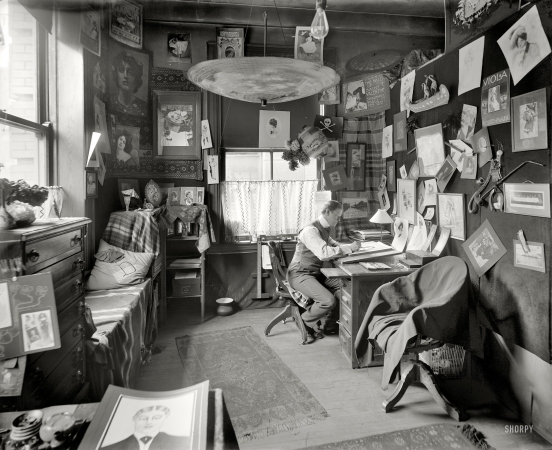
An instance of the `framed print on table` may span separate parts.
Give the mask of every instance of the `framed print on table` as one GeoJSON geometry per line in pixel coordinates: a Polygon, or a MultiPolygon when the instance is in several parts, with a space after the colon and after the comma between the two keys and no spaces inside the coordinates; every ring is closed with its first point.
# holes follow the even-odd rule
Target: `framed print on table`
{"type": "Polygon", "coordinates": [[[362,143],[347,143],[346,164],[346,173],[350,181],[348,189],[350,191],[365,191],[365,172],[366,150],[366,144],[362,143]]]}
{"type": "Polygon", "coordinates": [[[450,237],[460,240],[466,240],[466,226],[465,207],[464,194],[442,193],[437,193],[437,206],[438,222],[439,226],[449,228],[451,229],[450,237]]]}
{"type": "Polygon", "coordinates": [[[153,94],[154,140],[154,157],[159,159],[176,160],[201,160],[201,92],[165,91],[154,90],[153,94]]]}
{"type": "Polygon", "coordinates": [[[546,149],[548,145],[547,116],[547,110],[546,87],[538,90],[515,97],[511,98],[511,108],[512,118],[511,122],[512,136],[512,151],[517,152],[540,149],[546,149]]]}
{"type": "Polygon", "coordinates": [[[410,223],[415,223],[416,219],[416,181],[407,179],[397,179],[397,215],[401,218],[406,220],[410,223]]]}
{"type": "Polygon", "coordinates": [[[507,213],[549,218],[551,217],[550,196],[550,184],[516,183],[504,183],[505,211],[507,213]]]}

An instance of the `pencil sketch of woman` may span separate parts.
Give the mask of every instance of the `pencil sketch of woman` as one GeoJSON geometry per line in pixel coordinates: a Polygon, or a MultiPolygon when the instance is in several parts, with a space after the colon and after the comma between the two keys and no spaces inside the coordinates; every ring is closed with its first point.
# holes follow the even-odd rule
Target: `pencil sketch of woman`
{"type": "Polygon", "coordinates": [[[531,67],[539,61],[540,57],[540,48],[538,44],[528,42],[528,38],[526,30],[524,26],[520,26],[512,31],[510,35],[510,48],[514,53],[513,62],[515,67],[521,68],[525,67],[531,67]]]}

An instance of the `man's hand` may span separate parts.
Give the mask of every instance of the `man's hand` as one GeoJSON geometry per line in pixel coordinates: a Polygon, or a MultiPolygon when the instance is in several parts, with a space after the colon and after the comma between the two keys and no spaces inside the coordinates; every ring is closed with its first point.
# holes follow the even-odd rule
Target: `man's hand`
{"type": "Polygon", "coordinates": [[[359,250],[361,246],[360,241],[355,241],[350,247],[353,253],[359,250]]]}

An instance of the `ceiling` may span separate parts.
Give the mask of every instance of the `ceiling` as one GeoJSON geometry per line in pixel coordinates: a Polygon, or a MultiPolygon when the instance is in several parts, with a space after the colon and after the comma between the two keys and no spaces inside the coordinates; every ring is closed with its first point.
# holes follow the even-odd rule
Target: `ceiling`
{"type": "MultiPolygon", "coordinates": [[[[327,12],[336,11],[358,13],[381,14],[426,17],[444,17],[444,4],[445,0],[327,0],[327,12]]],[[[254,6],[261,7],[272,7],[294,9],[309,9],[314,10],[316,0],[192,0],[164,0],[165,2],[205,4],[210,6],[221,5],[230,5],[248,7],[254,6]]],[[[141,3],[149,3],[160,0],[142,0],[141,3]]]]}

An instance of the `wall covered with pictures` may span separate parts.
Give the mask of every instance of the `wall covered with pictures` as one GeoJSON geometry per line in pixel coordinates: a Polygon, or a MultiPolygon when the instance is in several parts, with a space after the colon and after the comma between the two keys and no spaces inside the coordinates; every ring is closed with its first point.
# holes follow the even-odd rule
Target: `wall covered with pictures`
{"type": "MultiPolygon", "coordinates": [[[[395,152],[386,161],[399,179],[404,165],[404,176],[416,179],[417,189],[427,195],[429,182],[436,182],[438,197],[444,203],[435,205],[432,223],[443,225],[458,222],[460,234],[450,241],[445,252],[463,258],[469,266],[479,326],[478,332],[487,336],[484,366],[494,381],[496,390],[507,386],[514,391],[514,407],[519,408],[523,418],[545,435],[551,436],[550,420],[552,399],[545,386],[552,375],[551,362],[551,229],[549,188],[551,183],[550,124],[550,75],[552,66],[548,43],[552,35],[552,10],[549,2],[539,2],[513,14],[485,32],[483,40],[476,34],[453,51],[416,71],[411,95],[414,102],[424,98],[424,82],[431,76],[448,89],[450,100],[447,104],[409,115],[419,128],[413,132],[407,132],[407,146],[395,152]],[[470,200],[480,185],[475,182],[479,178],[486,179],[498,150],[503,150],[500,172],[503,179],[513,171],[516,172],[477,209],[470,200]],[[426,127],[442,125],[442,137],[447,144],[453,139],[458,149],[463,150],[466,144],[473,148],[475,159],[444,145],[427,153],[427,140],[440,133],[426,127]],[[451,174],[441,177],[437,170],[446,160],[456,159],[451,174]],[[475,79],[478,52],[482,52],[481,76],[475,79]],[[416,162],[438,162],[438,167],[430,166],[412,169],[416,162]],[[529,245],[525,249],[520,242],[520,229],[529,245]],[[450,219],[457,203],[458,220],[450,219]],[[469,63],[474,65],[469,71],[464,70],[469,63]],[[455,170],[461,163],[463,171],[455,170]],[[440,193],[464,196],[444,196],[440,193]]],[[[391,108],[386,113],[386,123],[398,125],[402,88],[397,84],[391,92],[391,108]]],[[[491,178],[484,192],[496,185],[491,178]]],[[[429,208],[424,205],[419,212],[425,215],[429,208]]]]}

